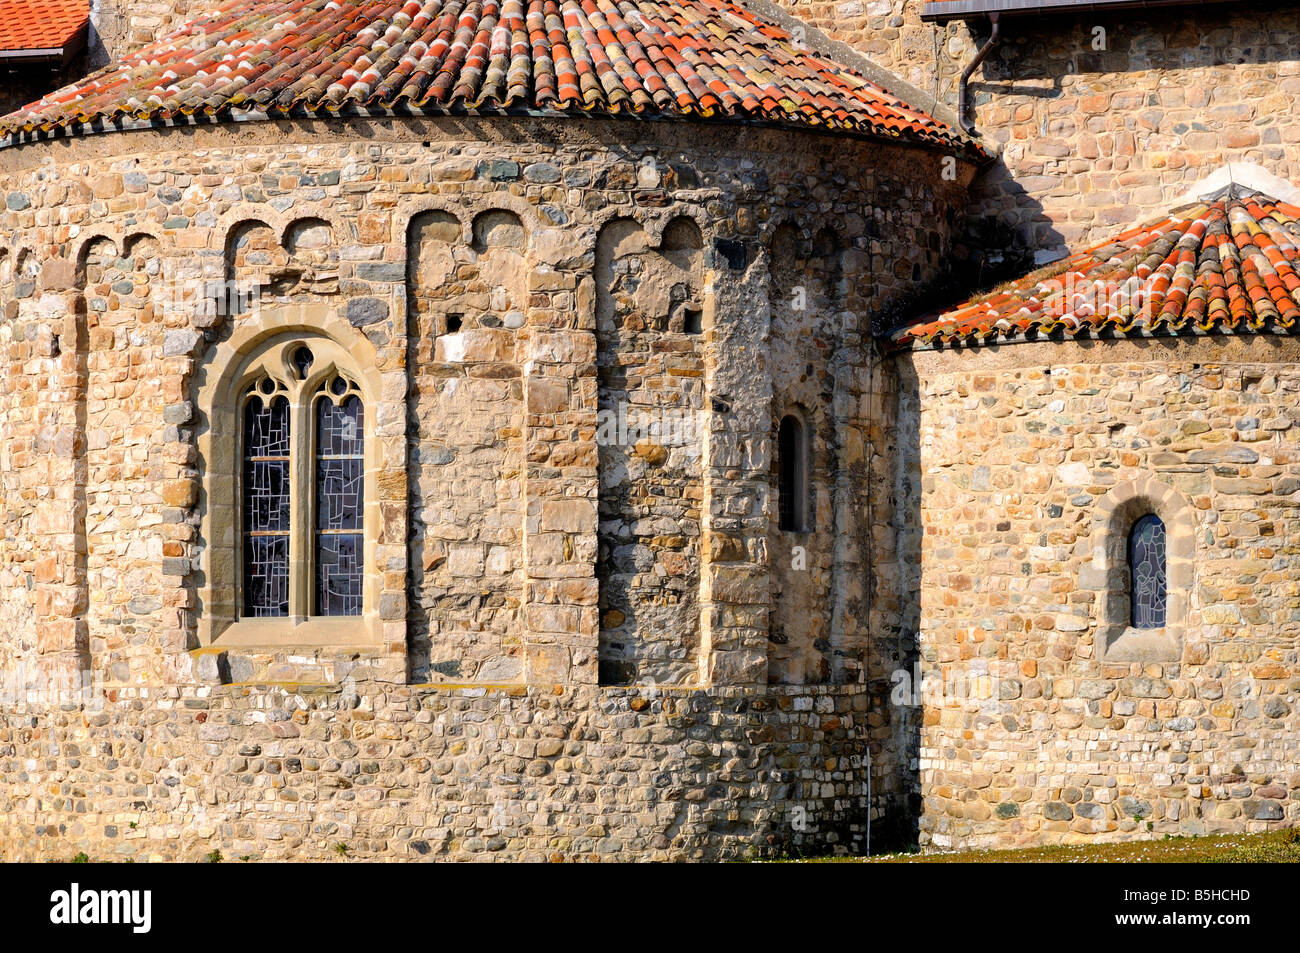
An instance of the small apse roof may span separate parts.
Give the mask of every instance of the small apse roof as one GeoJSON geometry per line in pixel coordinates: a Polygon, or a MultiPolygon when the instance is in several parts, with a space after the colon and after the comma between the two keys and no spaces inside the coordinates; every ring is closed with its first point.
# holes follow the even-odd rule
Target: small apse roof
{"type": "Polygon", "coordinates": [[[1205,335],[1219,333],[1294,333],[1300,329],[1300,209],[1290,188],[1287,202],[1234,181],[1222,187],[1221,193],[1187,203],[1169,213],[952,308],[906,324],[892,332],[892,341],[900,347],[925,348],[973,346],[1043,339],[1205,335]]]}

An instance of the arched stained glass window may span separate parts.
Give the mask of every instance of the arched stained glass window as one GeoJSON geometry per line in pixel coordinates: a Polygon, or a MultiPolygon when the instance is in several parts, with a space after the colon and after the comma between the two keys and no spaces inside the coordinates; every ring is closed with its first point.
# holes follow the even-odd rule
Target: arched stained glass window
{"type": "Polygon", "coordinates": [[[1147,514],[1135,521],[1129,534],[1128,551],[1131,608],[1130,625],[1137,629],[1156,629],[1165,627],[1167,608],[1166,548],[1166,530],[1162,521],[1153,514],[1147,514]]]}
{"type": "Polygon", "coordinates": [[[358,383],[337,371],[307,381],[316,358],[308,347],[301,345],[263,371],[244,389],[241,456],[242,595],[238,613],[245,618],[359,616],[363,614],[364,546],[364,406],[358,383]]]}
{"type": "Polygon", "coordinates": [[[359,615],[362,610],[363,547],[362,528],[364,461],[363,447],[364,411],[361,399],[354,385],[341,376],[337,376],[322,386],[315,403],[316,424],[315,529],[315,613],[319,615],[359,615]]]}
{"type": "Polygon", "coordinates": [[[282,388],[268,377],[251,386],[244,403],[243,521],[244,543],[243,574],[243,602],[245,615],[256,617],[283,617],[289,614],[290,582],[291,475],[290,466],[291,436],[290,403],[282,388]]]}

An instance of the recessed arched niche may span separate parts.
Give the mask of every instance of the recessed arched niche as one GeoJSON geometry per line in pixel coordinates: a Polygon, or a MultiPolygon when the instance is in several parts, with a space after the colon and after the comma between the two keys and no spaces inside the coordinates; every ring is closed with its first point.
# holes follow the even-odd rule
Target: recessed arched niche
{"type": "Polygon", "coordinates": [[[618,218],[603,226],[596,243],[596,320],[598,399],[599,515],[597,573],[600,589],[599,678],[603,684],[689,684],[699,680],[700,612],[699,603],[703,428],[705,405],[703,338],[709,327],[704,296],[703,237],[694,219],[679,217],[668,221],[656,239],[634,219],[618,218]]]}
{"type": "Polygon", "coordinates": [[[836,390],[835,346],[842,336],[842,244],[833,231],[824,228],[810,233],[789,220],[776,226],[768,245],[770,324],[769,346],[772,392],[769,439],[771,450],[771,502],[769,510],[769,569],[771,604],[769,616],[768,679],[774,683],[817,683],[831,680],[834,673],[833,645],[834,493],[837,479],[836,426],[832,415],[836,390]]]}
{"type": "Polygon", "coordinates": [[[507,648],[522,630],[523,470],[524,401],[519,351],[527,306],[527,232],[519,216],[510,210],[486,210],[468,219],[470,239],[461,216],[433,208],[413,215],[407,230],[408,349],[411,384],[408,394],[408,496],[410,505],[408,639],[412,677],[418,681],[480,680],[509,683],[523,680],[523,656],[507,648]]]}

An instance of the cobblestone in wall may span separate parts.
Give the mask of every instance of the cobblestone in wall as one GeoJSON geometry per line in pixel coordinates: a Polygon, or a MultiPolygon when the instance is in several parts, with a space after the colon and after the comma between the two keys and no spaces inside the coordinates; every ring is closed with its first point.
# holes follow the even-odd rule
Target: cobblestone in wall
{"type": "Polygon", "coordinates": [[[862,852],[866,834],[864,697],[851,687],[644,693],[638,689],[465,688],[374,684],[358,669],[348,686],[185,689],[158,694],[125,692],[99,709],[35,711],[9,707],[0,726],[0,843],[6,860],[68,860],[82,851],[93,860],[201,860],[218,851],[225,861],[346,859],[583,861],[731,859],[801,853],[862,852]]]}
{"type": "MultiPolygon", "coordinates": [[[[818,500],[832,500],[846,531],[806,585],[827,586],[827,570],[845,577],[844,598],[818,624],[817,676],[865,712],[874,615],[867,593],[868,534],[848,496],[869,452],[871,402],[862,399],[851,371],[871,354],[860,329],[943,268],[970,170],[938,191],[914,192],[907,183],[921,166],[940,182],[938,155],[848,140],[834,159],[822,137],[691,127],[691,146],[663,129],[638,127],[611,150],[596,125],[448,120],[365,127],[383,143],[352,138],[346,125],[264,126],[93,137],[64,145],[54,166],[40,144],[6,151],[0,257],[15,265],[0,282],[5,372],[0,395],[9,461],[0,569],[14,584],[3,597],[5,662],[29,659],[37,675],[90,673],[141,719],[145,747],[168,743],[150,729],[178,699],[237,698],[268,707],[286,681],[329,693],[360,663],[378,692],[420,695],[403,681],[511,685],[524,694],[559,683],[574,699],[570,714],[585,726],[607,717],[595,689],[599,643],[597,531],[600,297],[597,236],[614,218],[634,221],[685,277],[664,282],[666,326],[642,329],[636,353],[679,373],[648,376],[631,394],[658,409],[680,396],[705,417],[687,493],[700,526],[680,547],[665,546],[699,594],[679,648],[705,685],[750,687],[734,704],[767,698],[771,428],[768,255],[775,225],[788,222],[804,236],[829,223],[843,252],[840,299],[852,322],[819,313],[816,343],[787,319],[780,362],[796,369],[806,339],[815,381],[799,399],[833,401],[820,431],[818,500]],[[222,644],[233,562],[220,554],[235,532],[208,505],[228,463],[214,447],[214,382],[239,347],[285,328],[318,324],[371,367],[379,526],[367,564],[376,584],[365,624],[380,637],[361,646],[311,645],[309,625],[285,645],[222,644]],[[194,310],[191,294],[214,284],[258,288],[257,306],[194,310]]],[[[683,844],[720,855],[778,832],[748,808],[728,808],[732,788],[695,769],[674,778],[687,802],[703,804],[717,833],[694,832],[683,844]]],[[[854,722],[883,772],[899,766],[896,728],[876,712],[854,722]]],[[[622,761],[595,757],[613,737],[604,722],[583,729],[594,776],[621,784],[622,761]]],[[[768,740],[781,768],[811,769],[802,738],[777,726],[768,740]]],[[[876,782],[876,817],[903,809],[890,776],[876,782]]],[[[62,746],[45,769],[78,774],[85,755],[62,746]]],[[[400,708],[376,707],[375,732],[397,732],[400,708]]],[[[205,737],[189,740],[171,758],[205,757],[205,737]]],[[[501,732],[527,729],[529,712],[503,714],[501,732]]],[[[51,831],[69,801],[41,803],[51,831]]],[[[236,838],[242,844],[276,840],[259,828],[236,838]]],[[[246,804],[230,824],[253,824],[260,815],[246,804]]],[[[507,854],[534,850],[538,841],[509,841],[507,854]]],[[[158,829],[180,830],[190,817],[181,814],[158,829]]],[[[778,664],[776,680],[807,679],[778,664]]]]}

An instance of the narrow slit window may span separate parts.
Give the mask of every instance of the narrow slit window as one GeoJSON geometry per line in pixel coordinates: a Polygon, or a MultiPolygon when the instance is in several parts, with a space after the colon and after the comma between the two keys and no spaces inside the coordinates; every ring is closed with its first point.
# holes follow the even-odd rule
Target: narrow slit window
{"type": "Polygon", "coordinates": [[[1166,543],[1166,530],[1162,521],[1152,513],[1140,518],[1134,523],[1129,535],[1128,552],[1131,609],[1130,624],[1135,629],[1156,629],[1165,627],[1167,610],[1166,543]]]}
{"type": "Polygon", "coordinates": [[[811,530],[808,501],[808,444],[805,424],[798,416],[791,414],[782,418],[778,434],[778,491],[779,527],[782,531],[807,532],[811,530]]]}
{"type": "Polygon", "coordinates": [[[277,385],[266,378],[246,396],[244,413],[243,533],[244,537],[243,570],[243,613],[252,617],[281,617],[289,615],[291,487],[290,456],[290,405],[286,396],[276,393],[277,385]]]}
{"type": "Polygon", "coordinates": [[[351,382],[337,375],[323,388],[316,401],[315,520],[315,613],[324,616],[360,615],[362,610],[363,549],[364,411],[362,401],[351,382]]]}

